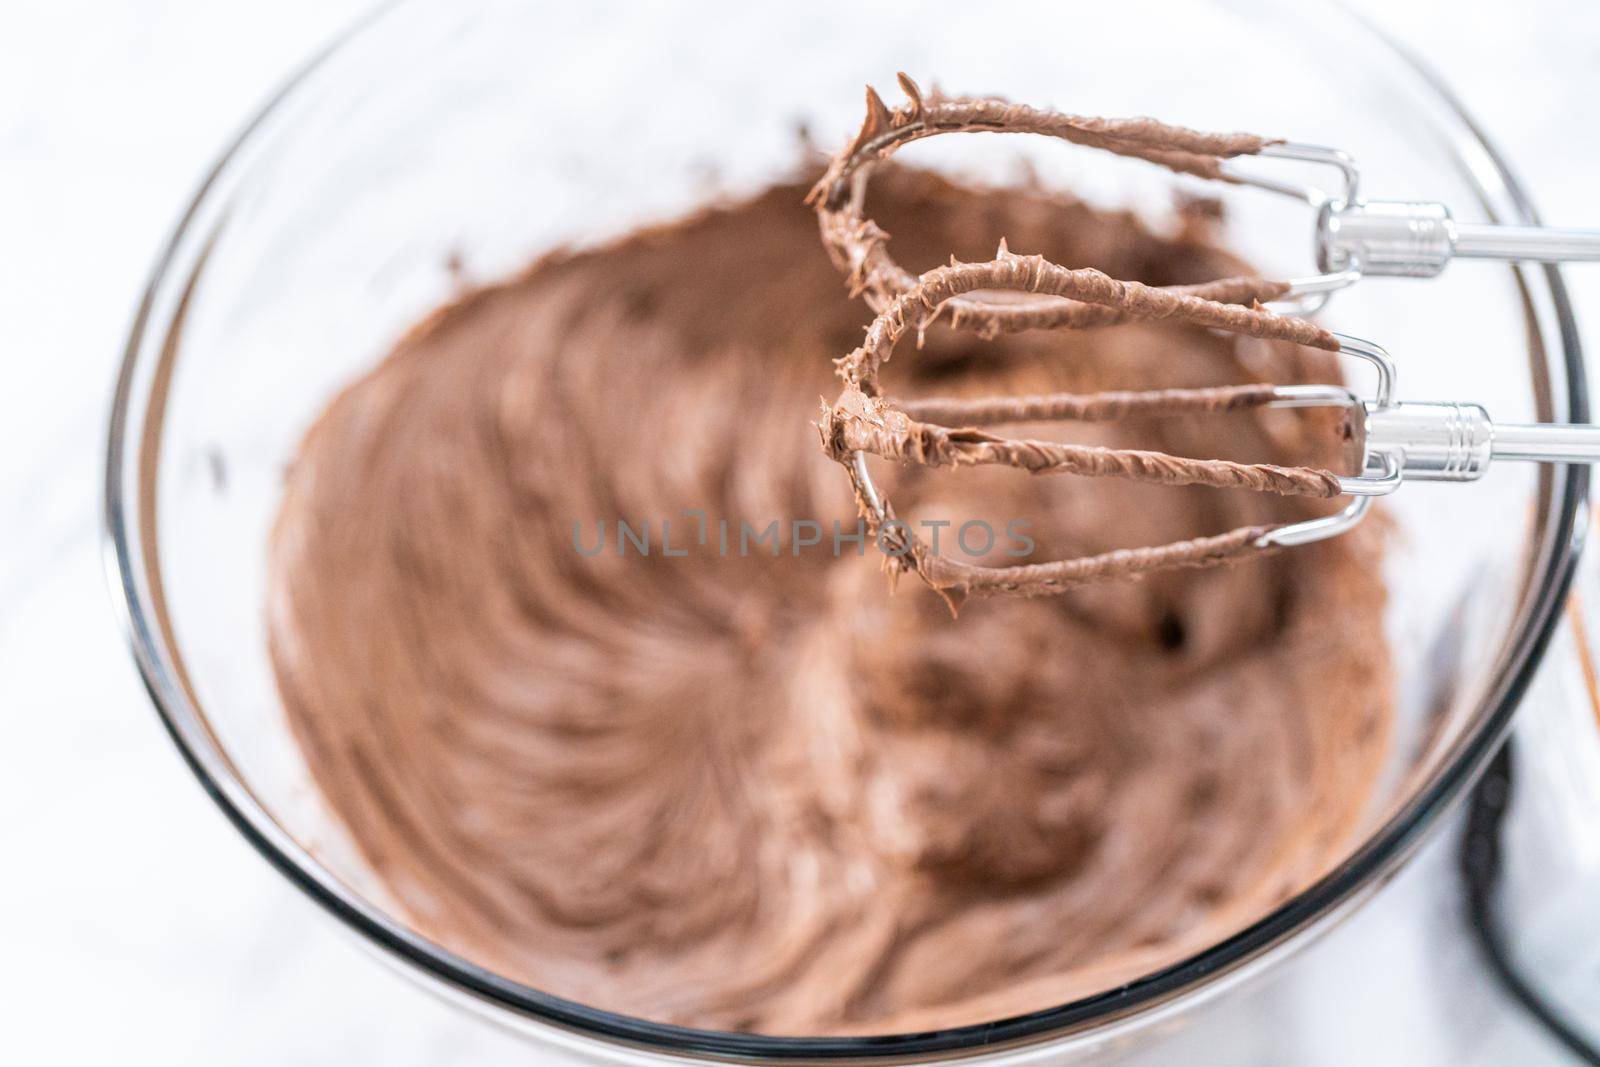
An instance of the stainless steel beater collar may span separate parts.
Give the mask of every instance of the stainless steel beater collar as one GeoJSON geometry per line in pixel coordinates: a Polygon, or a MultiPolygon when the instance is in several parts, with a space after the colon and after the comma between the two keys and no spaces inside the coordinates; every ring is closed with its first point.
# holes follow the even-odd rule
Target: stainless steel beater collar
{"type": "Polygon", "coordinates": [[[1282,386],[1275,390],[1272,407],[1341,407],[1346,413],[1345,427],[1353,465],[1359,474],[1339,477],[1341,491],[1352,499],[1343,510],[1333,515],[1280,528],[1260,539],[1261,546],[1305,544],[1343,533],[1360,521],[1372,499],[1395,491],[1405,481],[1472,482],[1482,477],[1494,459],[1541,462],[1600,463],[1600,425],[1494,424],[1484,406],[1468,402],[1395,401],[1396,369],[1388,352],[1371,342],[1337,333],[1341,352],[1367,361],[1377,372],[1377,385],[1370,400],[1343,386],[1323,385],[1282,386]]]}
{"type": "Polygon", "coordinates": [[[1301,201],[1316,211],[1314,249],[1320,274],[1291,282],[1291,296],[1322,297],[1365,276],[1435,278],[1455,258],[1544,261],[1600,261],[1600,231],[1457,223],[1447,205],[1430,201],[1366,200],[1360,194],[1360,173],[1349,153],[1328,147],[1285,142],[1264,147],[1256,156],[1323,165],[1338,173],[1337,191],[1331,193],[1316,185],[1271,176],[1247,165],[1245,156],[1224,162],[1224,173],[1231,180],[1301,201]]]}

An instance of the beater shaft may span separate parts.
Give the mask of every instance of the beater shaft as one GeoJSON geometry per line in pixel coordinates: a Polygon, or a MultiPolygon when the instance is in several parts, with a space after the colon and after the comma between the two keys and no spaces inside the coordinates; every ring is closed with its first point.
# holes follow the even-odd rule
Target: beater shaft
{"type": "Polygon", "coordinates": [[[1376,276],[1434,277],[1455,258],[1548,262],[1600,261],[1600,231],[1456,223],[1446,205],[1432,202],[1358,201],[1351,203],[1333,202],[1321,211],[1318,224],[1318,258],[1323,270],[1340,271],[1354,267],[1366,274],[1376,276]]]}
{"type": "Polygon", "coordinates": [[[1579,229],[1457,224],[1455,254],[1460,257],[1539,261],[1543,262],[1600,261],[1600,231],[1579,229]]]}
{"type": "Polygon", "coordinates": [[[1589,463],[1600,462],[1600,425],[1513,424],[1495,426],[1492,449],[1495,458],[1547,462],[1589,463]]]}
{"type": "Polygon", "coordinates": [[[1471,403],[1404,402],[1384,407],[1365,406],[1365,444],[1369,467],[1374,456],[1387,453],[1396,459],[1403,477],[1417,480],[1468,481],[1481,477],[1492,459],[1574,463],[1600,462],[1600,425],[1495,424],[1482,406],[1471,403]]]}

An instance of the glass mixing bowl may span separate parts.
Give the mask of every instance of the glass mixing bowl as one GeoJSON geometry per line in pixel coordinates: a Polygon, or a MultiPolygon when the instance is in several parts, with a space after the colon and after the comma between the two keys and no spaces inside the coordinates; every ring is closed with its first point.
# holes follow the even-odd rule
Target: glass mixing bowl
{"type": "MultiPolygon", "coordinates": [[[[1089,998],[979,1027],[871,1038],[782,1038],[679,1029],[593,1009],[510,981],[421,937],[393,907],[311,785],[280,710],[264,636],[265,547],[287,457],[324,403],[466,277],[493,280],[557,245],[583,245],[794,173],[803,158],[797,127],[831,150],[860,122],[862,82],[891,86],[897,69],[960,91],[994,91],[1087,114],[1151,114],[1206,129],[1244,129],[1344,147],[1357,155],[1373,193],[1442,199],[1467,218],[1532,222],[1532,212],[1504,167],[1444,91],[1376,35],[1336,7],[1249,2],[925,4],[915,12],[822,0],[786,11],[727,0],[687,5],[531,4],[516,0],[410,0],[386,7],[310,64],[248,126],[205,182],[157,265],[127,349],[110,428],[106,507],[114,582],[140,669],[174,739],[214,799],[264,856],[327,911],[408,971],[500,1019],[597,1056],[920,1057],[979,1048],[1018,1058],[1082,1047],[1181,1013],[1307,940],[1395,870],[1492,753],[1549,634],[1573,563],[1587,472],[1505,466],[1476,486],[1407,486],[1386,508],[1399,533],[1380,566],[1392,592],[1386,625],[1397,667],[1397,741],[1361,834],[1335,870],[1275,911],[1190,959],[1089,998]]],[[[1585,420],[1580,353],[1558,272],[1458,264],[1437,282],[1369,281],[1333,300],[1326,322],[1387,345],[1399,362],[1404,397],[1488,401],[1499,419],[1585,420]]],[[[1020,165],[1100,201],[1165,205],[1173,179],[1150,168],[1031,138],[949,138],[908,149],[903,158],[967,175],[1004,179],[1020,165]]],[[[1231,242],[1273,277],[1309,273],[1311,218],[1262,192],[1207,187],[1229,203],[1231,242]]]]}

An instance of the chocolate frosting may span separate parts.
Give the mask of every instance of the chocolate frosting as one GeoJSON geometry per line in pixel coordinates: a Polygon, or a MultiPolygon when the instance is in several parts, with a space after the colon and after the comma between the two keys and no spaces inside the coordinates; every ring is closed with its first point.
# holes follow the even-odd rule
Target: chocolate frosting
{"type": "MultiPolygon", "coordinates": [[[[977,601],[954,620],[933,591],[908,583],[890,597],[872,544],[804,544],[790,520],[856,523],[851,494],[807,425],[871,312],[844,296],[798,182],[594,249],[548,257],[515,279],[467,293],[420,324],[313,424],[291,468],[272,541],[269,632],[283,704],[316,783],[408,921],[448,949],[550,993],[658,1021],[777,1034],[883,1033],[981,1022],[1093,994],[1180,959],[1257,919],[1340,860],[1386,745],[1389,688],[1375,528],[1229,570],[1173,571],[1044,599],[977,601]],[[738,552],[739,523],[761,529],[778,519],[780,541],[738,552]],[[648,555],[614,537],[618,518],[653,533],[648,555]]],[[[903,398],[1114,393],[1140,387],[1211,391],[1261,381],[1330,380],[1327,354],[1173,323],[1139,322],[1087,334],[1006,334],[988,342],[938,325],[895,372],[903,398]]],[[[876,217],[912,267],[992,255],[996,240],[1154,285],[1190,285],[1250,272],[1214,245],[1206,212],[1186,213],[1172,238],[1059,196],[956,188],[928,174],[883,168],[876,217]]],[[[1028,518],[1042,560],[1298,519],[1317,502],[1215,488],[885,466],[883,480],[907,519],[940,520],[951,560],[980,563],[954,536],[963,520],[1028,518]]],[[[1078,424],[1075,441],[1234,460],[1300,461],[1309,431],[1292,414],[1219,399],[1209,413],[1078,424]]]]}
{"type": "MultiPolygon", "coordinates": [[[[947,134],[1007,132],[1045,136],[1161,165],[1175,172],[1220,181],[1231,181],[1222,166],[1228,159],[1255,154],[1278,141],[1251,134],[1201,132],[1144,117],[1112,119],[1073,115],[993,97],[946,98],[940,93],[925,94],[907,74],[896,76],[907,101],[891,111],[870,85],[866,91],[866,115],[857,136],[834,156],[806,197],[817,211],[823,241],[834,260],[875,311],[887,313],[897,299],[919,287],[919,278],[900,265],[887,249],[888,234],[865,211],[867,184],[873,170],[902,147],[918,140],[947,134]]],[[[1137,282],[1123,283],[1091,268],[1067,273],[1052,298],[996,300],[965,295],[970,289],[951,290],[930,307],[985,337],[1025,330],[1098,327],[1143,318],[1182,317],[1185,309],[1213,316],[1212,324],[1251,333],[1248,323],[1270,336],[1288,336],[1280,330],[1293,320],[1200,307],[1201,302],[1247,305],[1285,297],[1290,285],[1251,274],[1148,287],[1137,282]]],[[[1335,338],[1309,323],[1295,323],[1302,342],[1336,351],[1335,338]]],[[[906,319],[904,307],[891,321],[906,319]]],[[[876,361],[867,361],[869,377],[876,361]]]]}

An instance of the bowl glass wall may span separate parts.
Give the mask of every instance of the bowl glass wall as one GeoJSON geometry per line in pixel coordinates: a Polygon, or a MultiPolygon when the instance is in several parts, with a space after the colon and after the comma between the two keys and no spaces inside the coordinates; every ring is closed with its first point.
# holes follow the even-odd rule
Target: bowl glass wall
{"type": "MultiPolygon", "coordinates": [[[[1150,114],[1203,129],[1243,129],[1345,147],[1361,160],[1369,192],[1445,200],[1465,219],[1524,217],[1514,186],[1451,103],[1393,51],[1343,13],[1317,5],[1182,2],[921,4],[916,9],[813,1],[780,15],[771,5],[717,1],[688,6],[411,0],[383,10],[310,66],[256,120],[210,178],[159,265],[132,340],[114,414],[107,496],[114,576],[143,672],[175,738],[218,801],[259,849],[318,901],[405,967],[503,1017],[656,1049],[767,1055],[919,1055],[968,1044],[1057,1041],[1144,1025],[1157,1005],[1181,1008],[1319,927],[1394,867],[1476,769],[1501,729],[1560,600],[1584,477],[1507,465],[1476,486],[1407,486],[1386,509],[1398,528],[1382,567],[1392,595],[1387,625],[1398,669],[1396,742],[1363,834],[1339,869],[1238,937],[1131,986],[997,1027],[869,1040],[770,1039],[679,1030],[584,1008],[507,981],[426,941],[399,917],[311,784],[279,706],[264,635],[265,549],[288,457],[331,395],[380,359],[400,334],[467,279],[493,281],[556,246],[589,244],[792,175],[808,161],[798,129],[831,150],[860,122],[863,81],[891,89],[897,69],[956,91],[997,92],[1090,115],[1150,114]]],[[[1583,417],[1576,348],[1556,273],[1460,264],[1436,282],[1372,281],[1336,298],[1323,321],[1388,346],[1398,360],[1406,398],[1482,400],[1502,419],[1583,417]]],[[[902,158],[984,180],[1008,180],[1024,167],[1100,202],[1162,210],[1175,180],[1159,170],[1030,137],[959,137],[914,146],[902,158]]],[[[1271,276],[1310,274],[1310,214],[1259,192],[1208,187],[1229,203],[1229,240],[1271,276]]]]}

